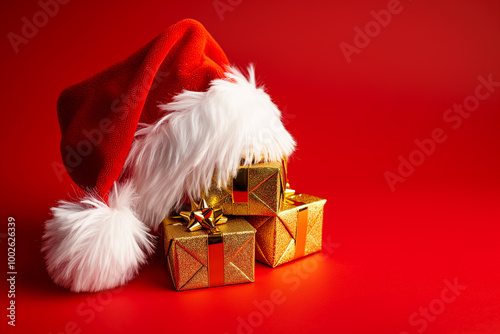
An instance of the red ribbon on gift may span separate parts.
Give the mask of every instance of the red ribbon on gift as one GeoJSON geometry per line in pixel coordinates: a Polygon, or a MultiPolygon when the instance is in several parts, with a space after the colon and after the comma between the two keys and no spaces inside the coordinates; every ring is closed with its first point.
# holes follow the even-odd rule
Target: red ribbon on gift
{"type": "Polygon", "coordinates": [[[216,209],[209,207],[204,199],[197,203],[191,202],[191,211],[181,211],[179,216],[174,218],[183,218],[187,224],[188,230],[192,232],[202,229],[208,230],[207,240],[208,246],[208,258],[209,286],[211,287],[224,285],[224,252],[223,233],[218,229],[217,225],[225,224],[228,219],[223,216],[222,209],[216,209]]]}
{"type": "Polygon", "coordinates": [[[302,257],[305,255],[306,243],[307,232],[308,222],[308,207],[304,205],[307,203],[296,200],[293,197],[297,196],[294,189],[289,188],[289,183],[286,184],[285,197],[284,202],[298,207],[297,227],[296,232],[296,238],[295,236],[296,245],[294,258],[297,259],[302,257]]]}

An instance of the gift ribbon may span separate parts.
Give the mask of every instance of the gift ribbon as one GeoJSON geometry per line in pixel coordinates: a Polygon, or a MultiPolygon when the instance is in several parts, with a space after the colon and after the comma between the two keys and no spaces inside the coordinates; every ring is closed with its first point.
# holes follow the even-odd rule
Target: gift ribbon
{"type": "Polygon", "coordinates": [[[209,287],[224,285],[224,257],[223,234],[217,226],[226,223],[228,219],[224,217],[222,209],[216,209],[209,207],[203,198],[199,203],[191,202],[191,211],[180,211],[179,216],[175,216],[171,218],[183,218],[187,224],[188,230],[192,232],[203,229],[207,229],[208,231],[207,239],[208,245],[208,260],[209,282],[209,287]]]}
{"type": "MultiPolygon", "coordinates": [[[[282,159],[283,174],[283,178],[281,181],[281,188],[280,201],[284,201],[286,198],[287,191],[289,188],[288,178],[287,171],[287,159],[286,157],[282,159]]],[[[291,189],[289,190],[294,192],[292,193],[295,193],[295,191],[291,189]]]]}
{"type": "Polygon", "coordinates": [[[239,168],[237,172],[237,176],[233,180],[232,195],[233,203],[248,203],[249,194],[248,185],[248,172],[249,174],[248,168],[239,168]]]}
{"type": "Polygon", "coordinates": [[[292,198],[296,195],[294,189],[289,188],[289,183],[286,184],[285,197],[284,202],[298,207],[298,214],[296,232],[296,245],[294,259],[302,258],[305,255],[306,243],[308,220],[308,208],[305,202],[301,202],[292,198]]]}

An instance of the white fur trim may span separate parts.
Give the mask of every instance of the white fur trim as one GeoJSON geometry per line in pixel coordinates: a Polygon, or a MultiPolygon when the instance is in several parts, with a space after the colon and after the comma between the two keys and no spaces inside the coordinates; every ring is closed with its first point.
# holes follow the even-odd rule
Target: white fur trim
{"type": "Polygon", "coordinates": [[[115,185],[109,196],[109,207],[103,202],[97,198],[89,195],[77,203],[60,201],[58,207],[52,208],[53,218],[46,222],[42,250],[45,254],[47,269],[54,282],[75,292],[88,291],[99,291],[122,285],[135,276],[139,268],[147,259],[147,255],[152,254],[154,247],[153,239],[145,225],[137,219],[133,211],[136,200],[136,194],[133,185],[129,182],[122,185],[115,185]]]}
{"type": "Polygon", "coordinates": [[[248,70],[248,79],[236,69],[229,67],[225,79],[213,80],[207,92],[185,91],[174,98],[173,102],[158,107],[168,113],[156,123],[138,130],[124,169],[129,171],[140,198],[138,209],[139,216],[151,229],[156,229],[163,218],[179,208],[186,194],[193,200],[197,200],[203,190],[208,189],[214,172],[219,186],[225,186],[230,176],[235,176],[242,158],[245,158],[243,165],[250,165],[254,160],[279,161],[294,152],[295,142],[282,124],[280,111],[263,88],[256,86],[254,71],[251,65],[248,70]]]}

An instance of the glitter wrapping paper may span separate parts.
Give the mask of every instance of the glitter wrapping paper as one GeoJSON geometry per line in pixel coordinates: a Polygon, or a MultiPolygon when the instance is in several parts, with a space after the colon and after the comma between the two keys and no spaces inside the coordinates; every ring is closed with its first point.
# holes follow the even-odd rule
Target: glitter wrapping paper
{"type": "Polygon", "coordinates": [[[240,167],[236,178],[231,178],[225,188],[219,189],[216,180],[213,179],[207,195],[203,196],[210,207],[221,207],[225,215],[248,216],[272,216],[278,214],[284,195],[284,191],[286,184],[286,163],[278,162],[272,163],[262,163],[246,167],[240,167]]]}
{"type": "Polygon", "coordinates": [[[164,253],[174,286],[176,290],[185,290],[217,286],[253,282],[254,278],[255,250],[255,235],[256,231],[244,218],[233,217],[225,224],[219,227],[222,236],[221,253],[215,253],[209,254],[210,247],[209,242],[210,237],[207,230],[202,230],[190,232],[180,219],[174,218],[167,218],[162,222],[164,253]],[[210,278],[215,273],[210,271],[210,263],[216,263],[221,262],[220,271],[220,283],[210,282],[210,278]]]}
{"type": "Polygon", "coordinates": [[[256,258],[257,260],[274,268],[275,267],[321,250],[322,244],[322,234],[324,207],[326,200],[314,196],[303,194],[297,194],[289,197],[294,204],[287,202],[283,203],[282,208],[276,216],[254,216],[248,217],[249,223],[257,230],[256,237],[256,258]]]}

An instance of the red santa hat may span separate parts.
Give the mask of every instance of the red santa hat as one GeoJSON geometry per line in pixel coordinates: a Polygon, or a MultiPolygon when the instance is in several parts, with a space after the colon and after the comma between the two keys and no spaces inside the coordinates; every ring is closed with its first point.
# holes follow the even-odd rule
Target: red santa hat
{"type": "Polygon", "coordinates": [[[249,165],[255,160],[278,161],[289,156],[296,144],[281,122],[281,113],[267,93],[256,85],[253,68],[249,67],[247,76],[231,66],[224,52],[202,25],[195,20],[183,20],[169,28],[145,46],[123,61],[82,82],[68,88],[62,92],[57,106],[62,138],[60,147],[64,164],[73,181],[85,191],[82,197],[72,202],[60,201],[57,207],[52,208],[53,217],[46,222],[42,248],[48,271],[54,282],[75,292],[104,290],[124,284],[135,275],[154,250],[154,238],[150,232],[156,231],[162,219],[179,208],[186,196],[196,201],[214,177],[222,187],[230,177],[235,175],[240,164],[249,165]]]}

